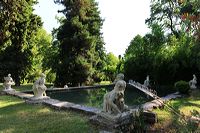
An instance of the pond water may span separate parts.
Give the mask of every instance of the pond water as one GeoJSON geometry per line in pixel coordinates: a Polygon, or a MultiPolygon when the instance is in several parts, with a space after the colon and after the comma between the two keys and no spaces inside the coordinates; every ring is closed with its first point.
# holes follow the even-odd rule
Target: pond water
{"type": "MultiPolygon", "coordinates": [[[[90,89],[77,90],[73,91],[57,92],[48,92],[47,95],[54,99],[59,99],[57,100],[72,102],[78,104],[90,106],[100,108],[104,107],[103,106],[103,98],[105,93],[110,91],[114,88],[112,87],[108,88],[90,89]]],[[[153,99],[148,99],[146,95],[142,92],[133,87],[129,86],[127,86],[125,92],[125,97],[124,95],[125,103],[126,105],[131,106],[136,106],[144,103],[153,99]]]]}

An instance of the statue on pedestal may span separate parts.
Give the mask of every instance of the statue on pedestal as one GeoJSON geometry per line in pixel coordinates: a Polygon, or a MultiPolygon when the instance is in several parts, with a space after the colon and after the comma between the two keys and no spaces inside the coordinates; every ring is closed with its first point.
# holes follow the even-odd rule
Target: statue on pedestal
{"type": "Polygon", "coordinates": [[[197,87],[196,88],[197,80],[196,76],[197,75],[193,74],[193,79],[189,81],[190,90],[191,89],[196,89],[197,87]]]}
{"type": "Polygon", "coordinates": [[[149,77],[149,75],[147,75],[146,80],[145,80],[143,85],[147,87],[150,87],[150,83],[148,82],[150,82],[149,77]]]}
{"type": "Polygon", "coordinates": [[[108,112],[110,114],[117,114],[121,113],[127,109],[128,109],[128,106],[124,104],[124,93],[126,86],[126,82],[123,80],[118,80],[115,84],[114,89],[110,92],[106,93],[104,96],[103,111],[108,112]]]}
{"type": "Polygon", "coordinates": [[[7,74],[9,75],[6,77],[4,77],[4,81],[5,80],[3,84],[4,89],[5,87],[4,91],[11,91],[15,90],[11,88],[11,85],[15,85],[15,84],[11,76],[11,74],[7,74]]]}
{"type": "Polygon", "coordinates": [[[46,77],[44,73],[42,73],[40,78],[39,79],[34,82],[36,83],[34,83],[32,88],[33,88],[34,97],[31,99],[42,99],[47,97],[46,94],[46,92],[44,92],[48,89],[47,88],[45,85],[45,77],[46,77]]]}

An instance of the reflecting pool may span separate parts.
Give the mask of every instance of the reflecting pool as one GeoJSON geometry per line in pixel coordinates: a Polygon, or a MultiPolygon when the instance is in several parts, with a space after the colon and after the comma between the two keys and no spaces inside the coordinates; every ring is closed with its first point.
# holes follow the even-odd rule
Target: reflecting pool
{"type": "MultiPolygon", "coordinates": [[[[83,89],[71,91],[57,92],[48,92],[47,95],[54,99],[57,99],[62,101],[66,101],[78,104],[90,106],[100,108],[104,107],[103,106],[103,98],[105,93],[112,90],[113,88],[114,87],[110,87],[108,88],[90,89],[83,89]]],[[[136,106],[144,103],[153,99],[148,99],[146,95],[142,92],[133,87],[129,86],[127,86],[125,92],[125,97],[124,95],[125,100],[125,104],[126,104],[129,106],[136,106]]]]}

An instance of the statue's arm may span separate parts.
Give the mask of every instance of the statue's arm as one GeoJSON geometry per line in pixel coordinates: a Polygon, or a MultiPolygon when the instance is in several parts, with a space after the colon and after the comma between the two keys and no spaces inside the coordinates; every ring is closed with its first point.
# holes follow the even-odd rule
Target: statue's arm
{"type": "Polygon", "coordinates": [[[118,113],[122,113],[121,112],[118,108],[116,104],[114,104],[114,100],[116,99],[116,93],[113,93],[109,99],[109,101],[108,101],[110,105],[111,105],[113,109],[117,111],[118,113]]]}

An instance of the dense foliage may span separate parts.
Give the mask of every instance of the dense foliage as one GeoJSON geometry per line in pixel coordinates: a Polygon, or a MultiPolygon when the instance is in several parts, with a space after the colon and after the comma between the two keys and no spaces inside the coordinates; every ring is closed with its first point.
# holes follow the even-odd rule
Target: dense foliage
{"type": "Polygon", "coordinates": [[[190,87],[189,89],[189,85],[188,82],[181,80],[179,81],[177,81],[174,85],[178,92],[182,93],[183,94],[188,94],[190,87]]]}
{"type": "Polygon", "coordinates": [[[33,55],[32,50],[34,43],[34,38],[36,34],[38,29],[42,26],[42,23],[40,17],[34,14],[33,13],[33,5],[37,3],[36,2],[35,0],[1,0],[0,3],[0,63],[0,77],[6,76],[10,72],[16,83],[16,85],[20,85],[20,81],[24,79],[30,68],[32,64],[32,59],[33,55]]]}
{"type": "Polygon", "coordinates": [[[32,64],[29,68],[29,70],[25,78],[25,81],[29,83],[31,82],[31,83],[35,81],[40,75],[43,71],[46,75],[46,78],[47,82],[53,82],[51,81],[55,80],[55,73],[52,72],[50,67],[48,63],[52,56],[53,56],[52,44],[52,38],[51,34],[49,34],[42,28],[38,30],[34,40],[34,44],[32,48],[31,47],[32,55],[32,64]]]}
{"type": "Polygon", "coordinates": [[[124,66],[125,77],[128,79],[132,79],[141,82],[143,82],[146,76],[150,74],[151,84],[169,84],[179,80],[185,80],[187,81],[192,78],[192,74],[200,74],[199,42],[198,38],[199,32],[199,17],[200,13],[199,8],[199,4],[195,4],[195,0],[191,1],[182,1],[182,2],[167,0],[159,1],[161,0],[151,0],[151,13],[150,18],[147,19],[146,22],[149,26],[151,28],[151,32],[143,36],[138,35],[134,37],[125,53],[124,66]],[[195,19],[191,19],[189,16],[195,16],[195,19]],[[187,17],[183,19],[183,16],[187,13],[187,17]],[[191,9],[185,8],[189,6],[191,9]]]}
{"type": "Polygon", "coordinates": [[[191,1],[185,0],[175,0],[177,1],[171,0],[152,0],[151,3],[151,13],[150,18],[146,19],[146,23],[151,27],[154,24],[159,24],[167,33],[171,33],[177,37],[180,37],[181,32],[187,32],[190,34],[195,35],[197,39],[200,39],[200,22],[199,24],[200,18],[200,4],[199,0],[189,0],[191,1]]]}
{"type": "Polygon", "coordinates": [[[58,55],[55,60],[57,61],[57,65],[55,66],[56,76],[56,85],[62,86],[66,84],[72,85],[76,85],[84,83],[89,83],[93,82],[93,79],[98,79],[99,71],[102,67],[102,61],[105,56],[104,49],[104,44],[100,30],[102,26],[103,22],[99,15],[100,13],[97,7],[97,3],[93,0],[57,0],[56,3],[61,4],[65,7],[61,12],[65,15],[65,19],[62,20],[61,25],[57,30],[57,42],[59,46],[58,55]]]}
{"type": "Polygon", "coordinates": [[[17,85],[27,82],[33,82],[42,71],[46,73],[48,82],[54,82],[58,86],[62,86],[66,84],[73,86],[84,84],[89,84],[106,80],[113,81],[117,73],[124,72],[127,80],[132,79],[142,83],[148,74],[153,84],[170,84],[180,80],[188,81],[192,78],[192,74],[197,74],[197,79],[200,72],[200,21],[200,5],[199,0],[190,0],[192,1],[182,0],[175,1],[169,0],[151,0],[151,12],[150,17],[146,19],[146,23],[152,31],[143,36],[137,35],[131,41],[126,51],[124,56],[115,57],[112,53],[105,53],[104,47],[104,43],[101,31],[103,22],[98,9],[98,4],[93,0],[54,0],[56,4],[60,4],[65,8],[59,12],[64,14],[64,18],[57,18],[60,23],[60,27],[53,30],[52,35],[47,34],[47,32],[41,28],[42,24],[41,18],[33,13],[33,5],[38,2],[35,0],[0,0],[0,77],[4,77],[10,72],[17,85]]]}
{"type": "Polygon", "coordinates": [[[105,74],[105,76],[104,80],[109,81],[114,81],[115,78],[118,73],[117,72],[117,65],[119,64],[119,60],[114,54],[110,52],[110,54],[109,52],[106,56],[105,64],[106,62],[106,64],[103,70],[105,74]]]}

